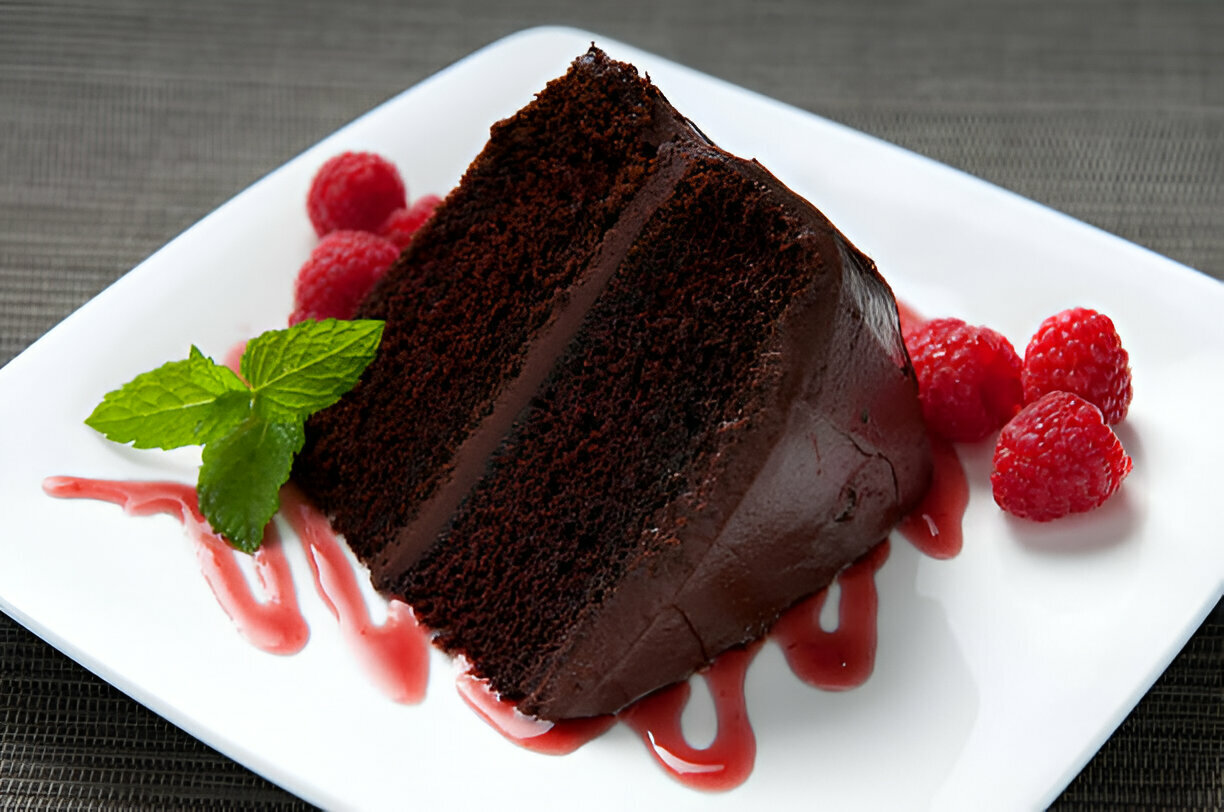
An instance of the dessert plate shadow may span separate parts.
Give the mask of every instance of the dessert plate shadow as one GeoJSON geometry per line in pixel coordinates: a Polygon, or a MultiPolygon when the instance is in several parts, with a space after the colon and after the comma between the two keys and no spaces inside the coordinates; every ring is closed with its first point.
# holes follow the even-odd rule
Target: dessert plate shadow
{"type": "Polygon", "coordinates": [[[492,44],[375,109],[242,192],[111,286],[0,371],[0,507],[8,526],[0,541],[0,608],[94,672],[197,737],[313,803],[330,808],[392,808],[431,802],[557,808],[742,808],[749,803],[819,803],[830,808],[1033,807],[1051,802],[1137,702],[1219,599],[1224,585],[1224,556],[1209,491],[1224,447],[1213,406],[1224,400],[1223,286],[1184,266],[925,158],[622,44],[580,30],[532,29],[492,44]],[[307,562],[295,543],[286,545],[312,638],[301,654],[283,657],[262,653],[242,640],[209,592],[181,527],[169,517],[134,519],[112,505],[47,498],[40,483],[50,475],[194,481],[198,452],[140,452],[108,443],[81,422],[105,392],[197,345],[214,358],[261,330],[284,326],[294,275],[315,241],[302,204],[313,172],[330,155],[355,148],[379,151],[398,163],[412,195],[447,192],[486,140],[489,125],[525,104],[594,40],[615,58],[633,63],[722,148],[759,161],[824,212],[878,264],[900,298],[925,315],[951,315],[994,326],[1021,348],[1043,318],[1069,306],[1091,306],[1112,315],[1131,353],[1136,395],[1122,434],[1136,461],[1121,495],[1101,511],[1043,527],[1010,520],[993,505],[987,483],[990,447],[963,448],[971,490],[962,555],[948,562],[925,558],[897,536],[880,576],[879,646],[875,675],[859,690],[826,694],[799,684],[770,644],[750,669],[746,693],[759,744],[755,772],[741,788],[717,796],[686,789],[665,776],[623,726],[565,758],[532,754],[505,741],[467,709],[454,689],[454,667],[436,652],[427,699],[419,706],[394,705],[361,671],[310,584],[307,562]]]}

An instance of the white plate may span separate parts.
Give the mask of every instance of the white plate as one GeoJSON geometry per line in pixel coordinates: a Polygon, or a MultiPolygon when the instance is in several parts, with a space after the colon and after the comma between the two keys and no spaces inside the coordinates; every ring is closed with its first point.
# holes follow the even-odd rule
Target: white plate
{"type": "MultiPolygon", "coordinates": [[[[0,371],[0,510],[8,527],[0,542],[0,608],[87,667],[204,741],[312,802],[330,807],[401,807],[445,800],[543,808],[743,808],[750,801],[881,808],[1039,806],[1065,786],[1158,676],[1222,594],[1224,555],[1214,511],[1223,443],[1216,409],[1224,399],[1224,286],[1154,254],[929,160],[602,37],[566,29],[535,29],[501,40],[384,104],[238,195],[83,307],[0,371]],[[990,448],[970,447],[965,454],[972,490],[962,555],[949,562],[930,561],[899,540],[881,576],[877,672],[860,690],[832,695],[801,686],[769,646],[749,672],[748,701],[760,745],[755,773],[739,790],[713,797],[683,788],[662,773],[623,725],[569,757],[538,756],[508,744],[464,707],[453,687],[453,669],[436,653],[427,701],[413,708],[389,703],[355,666],[327,613],[308,586],[299,589],[313,638],[301,654],[283,658],[256,651],[239,637],[208,592],[181,528],[170,518],[131,519],[112,505],[45,498],[39,484],[48,474],[193,480],[196,452],[139,452],[108,443],[81,422],[105,391],[197,345],[216,357],[245,336],[282,324],[290,308],[292,277],[315,241],[302,205],[310,177],[324,159],[344,149],[376,149],[398,162],[413,193],[446,192],[482,145],[490,123],[515,111],[593,41],[649,73],[673,103],[724,148],[759,160],[824,211],[879,264],[901,298],[929,315],[954,315],[995,326],[1021,348],[1042,318],[1072,305],[1092,305],[1112,315],[1131,353],[1137,395],[1121,433],[1136,469],[1107,508],[1048,527],[1008,520],[993,504],[986,484],[990,448]]],[[[310,584],[303,558],[289,545],[299,584],[310,584]]]]}

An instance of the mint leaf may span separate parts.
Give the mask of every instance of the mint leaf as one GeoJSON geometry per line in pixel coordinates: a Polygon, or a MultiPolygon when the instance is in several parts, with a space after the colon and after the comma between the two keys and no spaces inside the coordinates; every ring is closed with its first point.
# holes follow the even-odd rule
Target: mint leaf
{"type": "Polygon", "coordinates": [[[115,442],[132,443],[135,448],[154,448],[171,449],[183,446],[204,444],[230,431],[248,415],[251,409],[251,395],[245,384],[231,370],[214,362],[193,345],[188,359],[168,363],[154,370],[139,375],[119,389],[108,393],[84,422],[115,442]]]}
{"type": "Polygon", "coordinates": [[[253,414],[228,434],[207,444],[203,451],[197,489],[200,508],[214,530],[225,537],[233,546],[245,552],[253,552],[260,546],[265,527],[279,507],[279,489],[288,479],[294,457],[304,443],[303,421],[287,422],[271,421],[253,414]]]}
{"type": "Polygon", "coordinates": [[[204,446],[196,490],[202,512],[214,529],[240,550],[253,553],[261,544],[264,528],[279,506],[279,490],[289,477],[293,459],[304,443],[304,421],[311,414],[336,402],[358,379],[375,354],[383,332],[382,321],[306,321],[286,330],[268,331],[247,343],[240,367],[249,384],[232,371],[212,361],[193,345],[187,360],[171,362],[139,376],[105,397],[85,422],[114,441],[145,448],[170,449],[192,444],[204,446]]]}
{"type": "Polygon", "coordinates": [[[304,321],[287,330],[268,331],[249,342],[241,364],[242,373],[254,391],[257,413],[276,420],[300,419],[333,404],[356,384],[362,372],[373,358],[382,334],[383,322],[370,320],[342,321],[328,319],[320,322],[304,321]]]}

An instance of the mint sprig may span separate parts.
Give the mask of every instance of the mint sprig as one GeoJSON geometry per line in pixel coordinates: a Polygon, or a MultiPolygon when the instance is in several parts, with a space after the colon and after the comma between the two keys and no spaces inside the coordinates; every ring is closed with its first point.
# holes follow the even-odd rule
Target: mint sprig
{"type": "Polygon", "coordinates": [[[288,479],[295,454],[301,449],[304,441],[304,421],[288,422],[274,421],[252,414],[230,433],[204,446],[197,485],[200,508],[212,527],[238,548],[246,552],[254,552],[261,543],[265,526],[279,507],[279,489],[288,479]]]}
{"type": "Polygon", "coordinates": [[[306,321],[285,330],[269,331],[249,341],[241,359],[241,377],[192,346],[188,359],[168,363],[138,376],[119,389],[108,393],[84,422],[111,440],[138,448],[172,449],[188,445],[204,445],[197,489],[201,511],[213,529],[242,551],[254,552],[262,541],[264,528],[279,507],[279,489],[288,479],[294,457],[304,443],[304,421],[313,413],[331,405],[354,386],[374,356],[384,328],[380,320],[341,321],[330,319],[319,322],[306,321]]]}
{"type": "Polygon", "coordinates": [[[340,321],[331,319],[320,322],[304,321],[292,329],[265,333],[247,347],[241,360],[240,371],[257,395],[256,407],[268,418],[291,419],[300,415],[307,415],[331,405],[355,385],[361,373],[372,358],[381,338],[382,323],[369,321],[340,321]]]}
{"type": "Polygon", "coordinates": [[[249,410],[250,393],[245,383],[232,371],[206,357],[193,345],[188,359],[169,363],[138,376],[118,390],[108,393],[85,422],[112,440],[142,449],[153,448],[172,449],[184,446],[205,444],[228,432],[244,419],[249,410]]]}

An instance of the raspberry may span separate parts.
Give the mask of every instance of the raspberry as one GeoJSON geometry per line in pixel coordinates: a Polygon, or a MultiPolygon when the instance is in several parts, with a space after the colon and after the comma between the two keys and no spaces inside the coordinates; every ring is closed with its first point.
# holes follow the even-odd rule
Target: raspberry
{"type": "Polygon", "coordinates": [[[1026,349],[1022,379],[1025,402],[1030,404],[1049,392],[1061,390],[1077,394],[1096,405],[1102,412],[1107,423],[1116,424],[1126,416],[1133,392],[1129,358],[1110,318],[1087,308],[1073,308],[1044,320],[1026,349]]]}
{"type": "Polygon", "coordinates": [[[333,231],[320,241],[298,273],[295,288],[295,308],[288,322],[291,326],[305,319],[352,318],[359,302],[378,278],[398,257],[399,249],[391,242],[375,235],[356,231],[333,231]]]}
{"type": "Polygon", "coordinates": [[[958,319],[944,318],[931,321],[906,334],[906,344],[918,379],[919,395],[928,429],[947,440],[969,442],[982,439],[1000,427],[1020,409],[1022,398],[1020,379],[1021,361],[1009,341],[997,332],[985,327],[971,326],[958,319]]]}
{"type": "Polygon", "coordinates": [[[307,212],[316,232],[320,237],[336,230],[355,230],[375,232],[391,212],[406,205],[406,193],[404,184],[394,164],[375,154],[346,152],[329,159],[319,170],[312,182],[307,199],[307,212]]]}
{"type": "Polygon", "coordinates": [[[418,199],[409,207],[395,209],[381,225],[377,233],[394,243],[401,249],[407,247],[413,235],[432,214],[437,205],[441,202],[439,196],[427,195],[418,199]]]}
{"type": "Polygon", "coordinates": [[[995,451],[991,478],[994,500],[1009,513],[1036,521],[1046,521],[1097,507],[1116,491],[1121,482],[1132,469],[1133,463],[1095,405],[1075,394],[1060,391],[1047,394],[1023,409],[1004,427],[995,451]]]}

